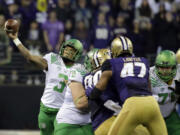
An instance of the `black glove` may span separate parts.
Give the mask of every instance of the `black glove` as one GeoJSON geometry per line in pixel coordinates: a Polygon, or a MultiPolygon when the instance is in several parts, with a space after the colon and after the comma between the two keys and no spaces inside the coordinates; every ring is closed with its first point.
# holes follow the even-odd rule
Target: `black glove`
{"type": "Polygon", "coordinates": [[[94,100],[98,99],[101,95],[102,93],[102,91],[95,87],[94,87],[89,96],[89,99],[94,100]]]}
{"type": "Polygon", "coordinates": [[[180,95],[180,81],[175,80],[175,93],[179,95],[180,95]]]}

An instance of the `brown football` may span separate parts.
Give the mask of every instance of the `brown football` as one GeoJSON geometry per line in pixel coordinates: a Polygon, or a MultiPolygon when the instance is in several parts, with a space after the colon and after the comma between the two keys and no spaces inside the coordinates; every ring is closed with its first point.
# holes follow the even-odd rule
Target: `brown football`
{"type": "Polygon", "coordinates": [[[4,28],[5,26],[5,31],[9,33],[16,33],[19,29],[19,22],[17,20],[13,19],[8,19],[5,23],[4,28]]]}

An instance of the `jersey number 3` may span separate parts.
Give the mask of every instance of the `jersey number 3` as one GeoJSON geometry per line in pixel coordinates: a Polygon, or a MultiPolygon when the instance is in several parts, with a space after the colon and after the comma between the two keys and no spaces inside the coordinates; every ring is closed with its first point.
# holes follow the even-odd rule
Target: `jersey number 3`
{"type": "Polygon", "coordinates": [[[60,80],[59,85],[55,86],[54,89],[56,91],[62,93],[63,92],[66,85],[65,81],[68,81],[68,76],[67,76],[63,74],[59,74],[59,78],[63,79],[63,81],[61,81],[60,80]]]}
{"type": "Polygon", "coordinates": [[[124,78],[130,76],[135,76],[134,71],[134,67],[140,67],[140,71],[138,75],[136,76],[142,78],[145,76],[146,72],[146,67],[144,63],[138,62],[131,63],[133,62],[129,63],[124,63],[124,65],[121,71],[120,76],[120,77],[124,78]]]}

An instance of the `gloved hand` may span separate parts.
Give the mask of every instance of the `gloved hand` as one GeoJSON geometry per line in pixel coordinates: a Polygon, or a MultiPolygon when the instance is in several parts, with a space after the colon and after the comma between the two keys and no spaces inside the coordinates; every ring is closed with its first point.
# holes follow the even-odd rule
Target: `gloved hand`
{"type": "Polygon", "coordinates": [[[92,88],[88,87],[85,92],[85,93],[88,98],[89,99],[93,100],[97,100],[99,97],[100,99],[100,97],[102,93],[102,91],[95,87],[92,88]]]}

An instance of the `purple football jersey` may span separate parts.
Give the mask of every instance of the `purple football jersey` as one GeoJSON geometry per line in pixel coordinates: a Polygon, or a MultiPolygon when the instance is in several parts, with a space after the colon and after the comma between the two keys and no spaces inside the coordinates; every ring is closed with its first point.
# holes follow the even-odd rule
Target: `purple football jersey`
{"type": "MultiPolygon", "coordinates": [[[[113,87],[111,80],[106,89],[102,94],[100,98],[101,99],[93,100],[88,100],[91,109],[91,113],[92,125],[94,131],[99,125],[112,116],[113,116],[114,112],[108,109],[104,106],[104,103],[109,100],[113,100],[114,102],[118,102],[118,98],[117,93],[112,92],[112,89],[114,89],[114,85],[113,87]]],[[[99,70],[94,73],[90,73],[85,76],[84,77],[83,82],[84,88],[85,86],[86,92],[91,92],[94,87],[95,86],[97,82],[100,78],[102,72],[103,71],[99,70]]]]}
{"type": "Polygon", "coordinates": [[[148,62],[145,58],[141,57],[118,57],[120,58],[111,59],[110,61],[112,69],[112,79],[117,90],[120,101],[123,102],[128,98],[134,96],[140,96],[147,95],[151,95],[151,91],[150,93],[148,86],[149,80],[149,66],[148,62]]]}

